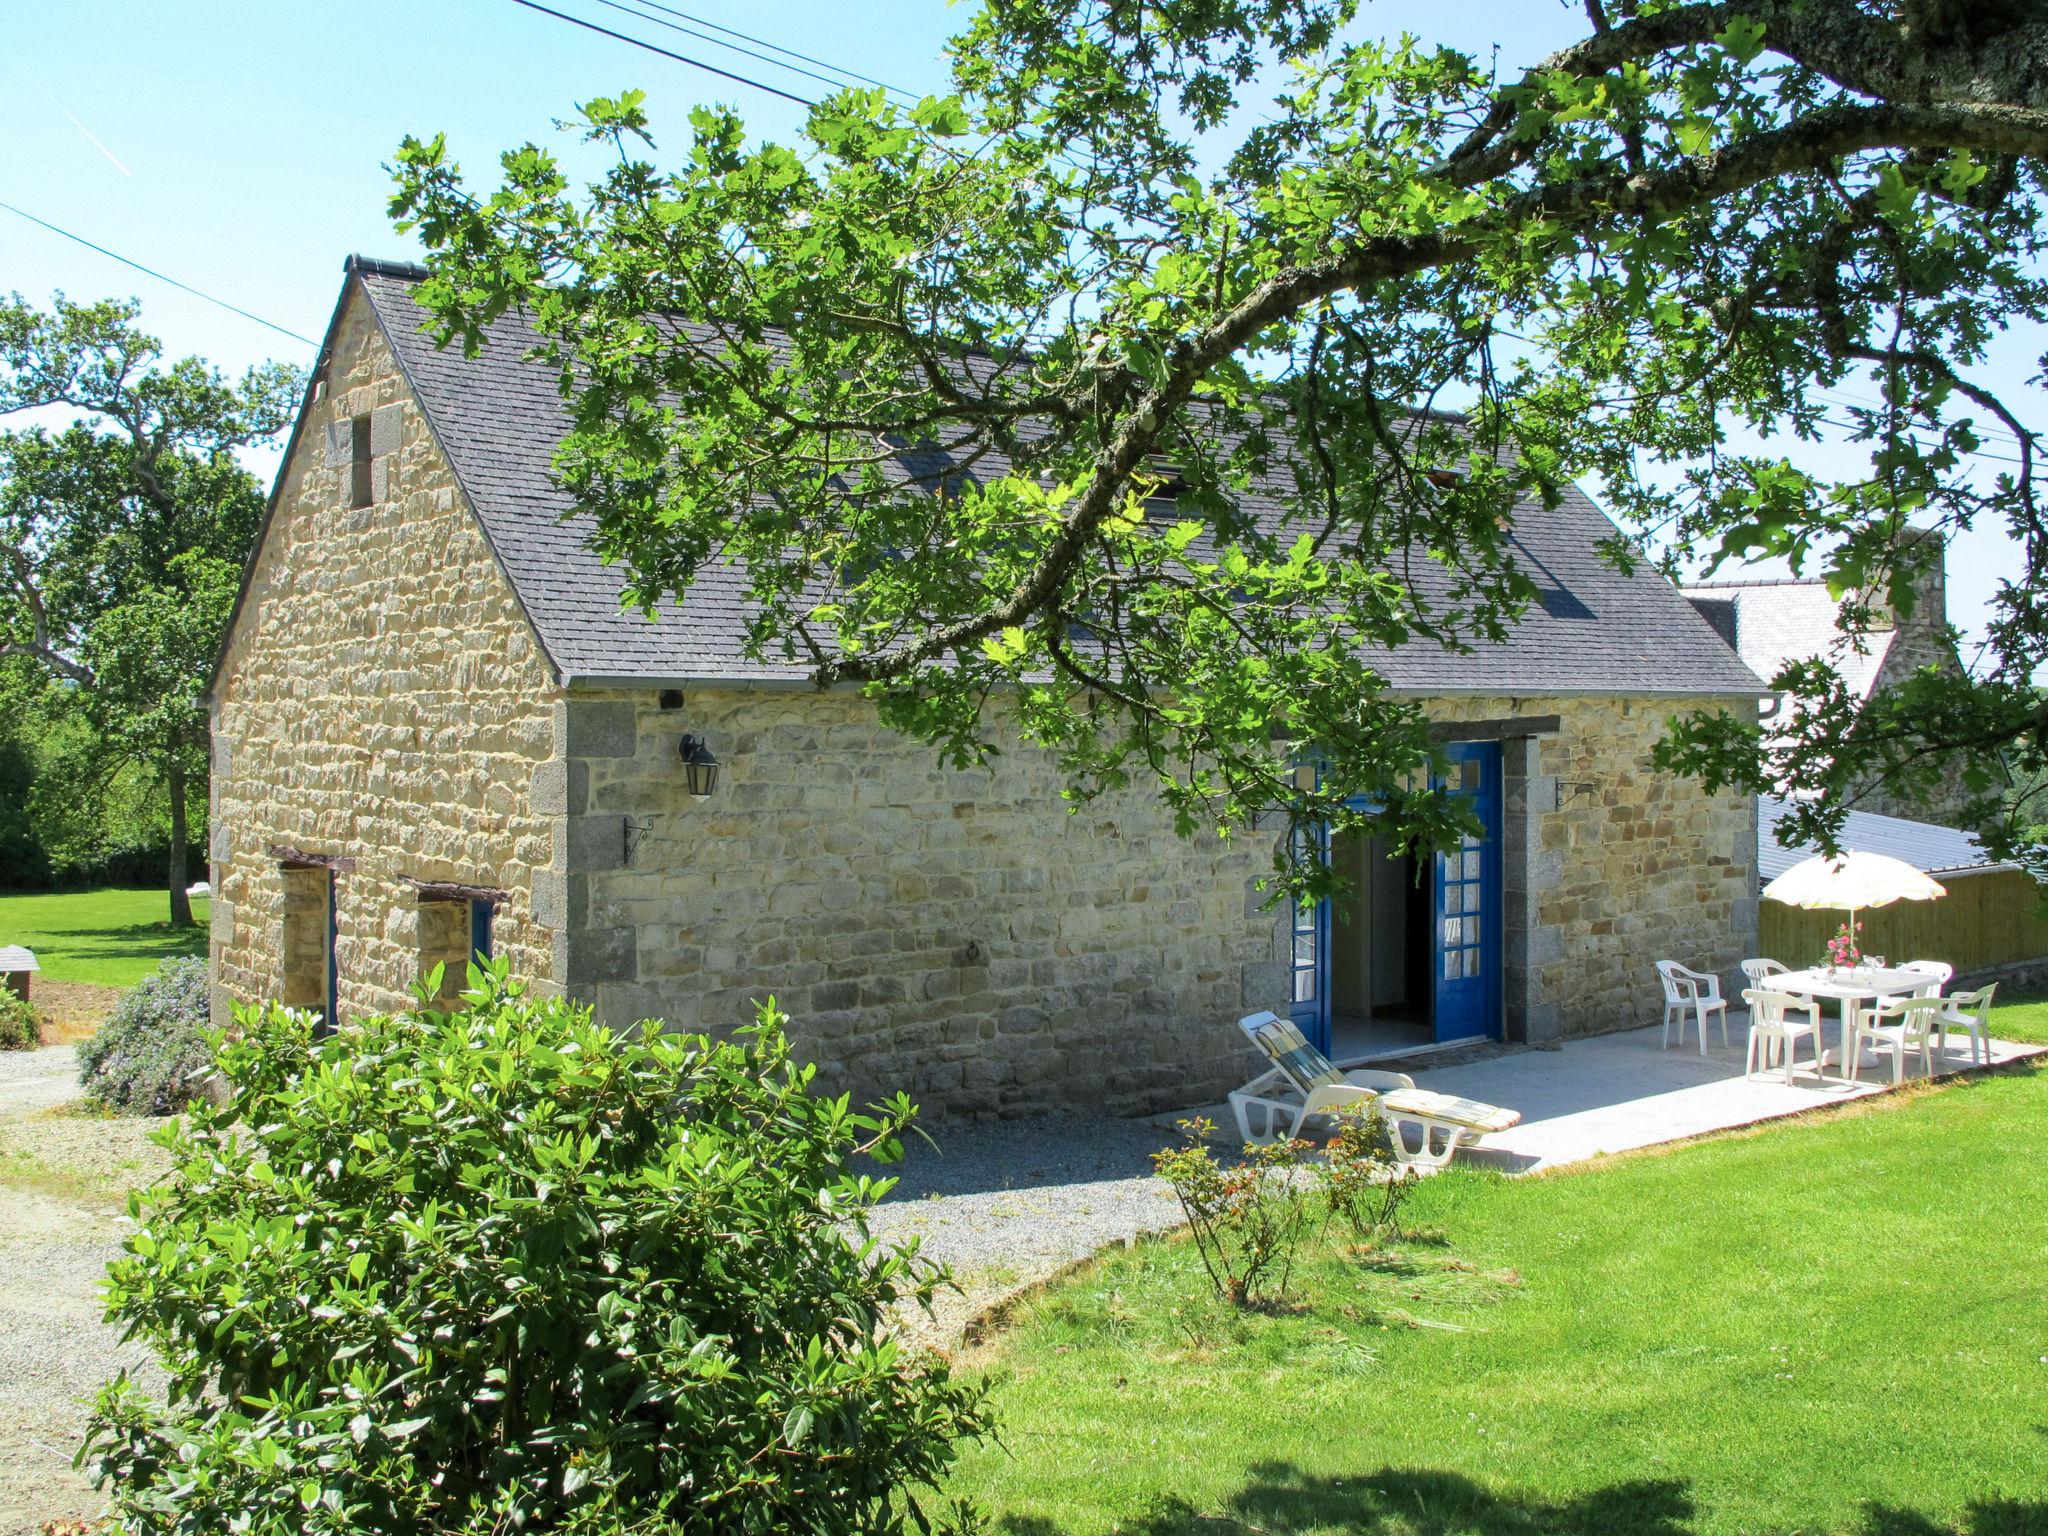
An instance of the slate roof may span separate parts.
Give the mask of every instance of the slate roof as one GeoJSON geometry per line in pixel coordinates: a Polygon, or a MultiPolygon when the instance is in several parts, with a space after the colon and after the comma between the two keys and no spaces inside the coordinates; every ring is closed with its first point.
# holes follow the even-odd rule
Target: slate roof
{"type": "MultiPolygon", "coordinates": [[[[486,348],[474,358],[432,344],[411,293],[420,269],[352,258],[347,269],[362,285],[412,389],[563,682],[800,682],[799,667],[744,656],[744,579],[735,567],[706,568],[682,605],[667,607],[654,621],[620,607],[621,575],[587,547],[593,524],[553,480],[550,457],[569,424],[552,369],[528,356],[536,338],[523,316],[507,315],[490,327],[486,348]]],[[[1388,653],[1381,669],[1395,688],[1416,692],[1656,694],[1753,697],[1767,691],[1675,587],[1646,568],[1624,575],[1600,559],[1595,544],[1614,530],[1610,521],[1575,488],[1554,511],[1526,505],[1517,517],[1518,555],[1543,591],[1509,641],[1460,656],[1417,642],[1388,653]]],[[[1282,504],[1269,495],[1250,498],[1259,516],[1279,521],[1282,504]]]]}
{"type": "MultiPolygon", "coordinates": [[[[1995,862],[1969,833],[1934,824],[1855,810],[1848,811],[1841,839],[1842,849],[1881,854],[1902,860],[1931,875],[2012,867],[1995,862]]],[[[1773,797],[1759,797],[1758,876],[1764,884],[1820,851],[1817,846],[1782,847],[1774,836],[1779,821],[1790,809],[1789,802],[1773,797]]]]}
{"type": "Polygon", "coordinates": [[[1860,649],[1836,626],[1840,605],[1820,579],[1779,578],[1750,581],[1702,582],[1688,589],[1694,603],[1725,636],[1732,625],[1732,642],[1742,661],[1766,682],[1788,663],[1826,656],[1857,700],[1869,699],[1897,633],[1891,629],[1873,630],[1863,635],[1860,649]]]}

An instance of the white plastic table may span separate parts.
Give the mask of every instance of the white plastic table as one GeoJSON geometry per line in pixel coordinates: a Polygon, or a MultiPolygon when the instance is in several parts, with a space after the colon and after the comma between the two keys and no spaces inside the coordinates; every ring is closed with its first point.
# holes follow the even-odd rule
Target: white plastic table
{"type": "Polygon", "coordinates": [[[1821,966],[1766,976],[1759,985],[1762,989],[1780,991],[1817,1000],[1838,1000],[1840,1005],[1840,1050],[1833,1059],[1845,1066],[1848,1062],[1854,1010],[1861,1002],[1912,993],[1931,984],[1934,978],[1925,973],[1897,968],[1859,967],[1833,974],[1828,967],[1821,966]]]}

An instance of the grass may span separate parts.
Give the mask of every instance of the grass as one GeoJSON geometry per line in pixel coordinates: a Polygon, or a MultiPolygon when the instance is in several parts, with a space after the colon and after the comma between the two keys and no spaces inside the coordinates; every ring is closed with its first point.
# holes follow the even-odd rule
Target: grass
{"type": "MultiPolygon", "coordinates": [[[[1296,1311],[1235,1315],[1213,1301],[1189,1244],[1173,1238],[1112,1255],[1028,1304],[973,1362],[991,1370],[1002,1446],[976,1448],[957,1470],[952,1490],[984,1502],[1008,1536],[1335,1533],[1376,1536],[1852,1532],[1867,1536],[2048,1533],[2048,1317],[2040,1286],[2048,1239],[2040,1172],[2048,1155],[2048,1070],[2015,1069],[1824,1116],[1527,1181],[1461,1171],[1426,1182],[1403,1220],[1447,1235],[1364,1257],[1327,1246],[1309,1262],[1296,1311]]],[[[1998,1034],[2048,1036],[2048,1002],[2001,1011],[1998,1034]]]]}
{"type": "Polygon", "coordinates": [[[197,926],[174,930],[167,921],[167,895],[162,889],[103,888],[76,892],[38,893],[0,896],[0,946],[22,944],[35,951],[41,970],[34,982],[77,983],[116,987],[132,986],[166,958],[206,955],[209,902],[196,897],[192,904],[197,926]]]}

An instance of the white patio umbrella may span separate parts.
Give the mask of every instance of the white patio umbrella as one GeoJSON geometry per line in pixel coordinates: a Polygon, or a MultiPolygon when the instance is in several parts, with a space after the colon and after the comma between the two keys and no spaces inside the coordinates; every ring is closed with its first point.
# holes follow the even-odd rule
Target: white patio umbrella
{"type": "Polygon", "coordinates": [[[1770,882],[1761,893],[1761,897],[1799,908],[1847,910],[1853,934],[1856,912],[1862,908],[1886,906],[1899,901],[1935,900],[1948,894],[1945,887],[1920,870],[1897,858],[1852,850],[1832,858],[1820,855],[1810,857],[1770,882]]]}

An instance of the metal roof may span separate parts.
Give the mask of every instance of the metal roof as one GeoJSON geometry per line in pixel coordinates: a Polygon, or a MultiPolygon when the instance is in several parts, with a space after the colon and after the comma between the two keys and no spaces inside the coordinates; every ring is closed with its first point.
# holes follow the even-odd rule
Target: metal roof
{"type": "Polygon", "coordinates": [[[40,968],[32,951],[22,946],[0,946],[0,973],[39,972],[40,968]]]}
{"type": "MultiPolygon", "coordinates": [[[[1843,849],[1881,854],[1898,859],[1930,874],[1955,873],[2014,867],[1993,860],[1970,833],[1935,824],[1854,810],[1847,813],[1841,840],[1843,849]]],[[[1774,836],[1778,824],[1791,808],[1788,802],[1774,797],[1760,797],[1758,824],[1758,875],[1764,884],[1820,851],[1816,846],[1783,847],[1774,836]]]]}

